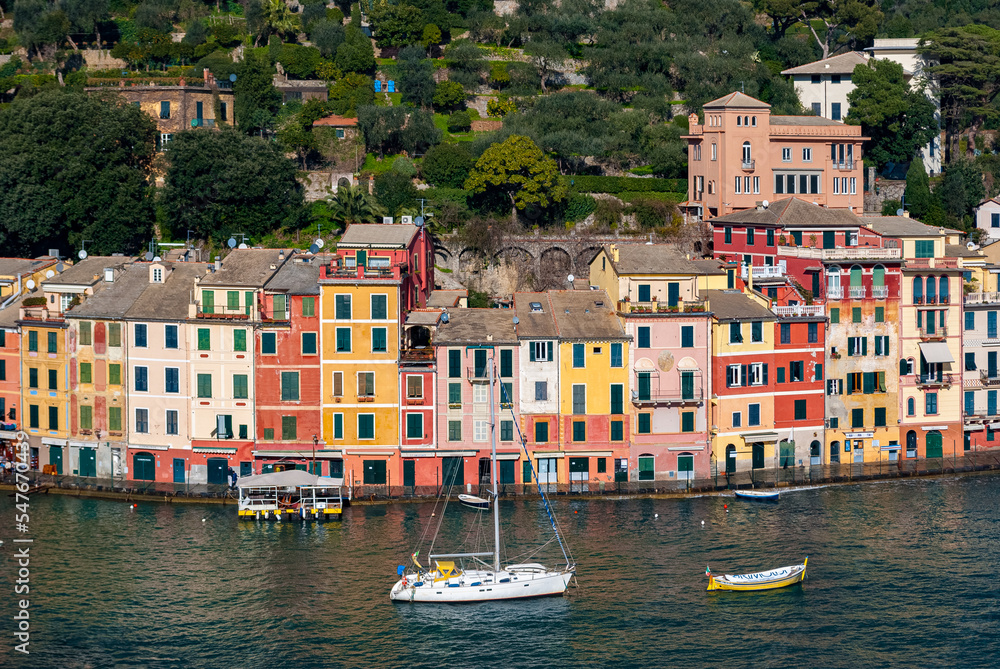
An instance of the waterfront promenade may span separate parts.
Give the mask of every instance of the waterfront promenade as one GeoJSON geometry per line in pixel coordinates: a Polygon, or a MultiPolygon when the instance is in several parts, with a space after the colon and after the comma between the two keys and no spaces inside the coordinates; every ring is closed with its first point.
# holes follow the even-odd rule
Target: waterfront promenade
{"type": "MultiPolygon", "coordinates": [[[[719,494],[735,489],[841,484],[864,481],[936,476],[967,472],[1000,471],[1000,451],[982,451],[955,458],[911,459],[895,462],[847,463],[801,467],[752,469],[729,474],[719,472],[710,478],[668,481],[582,482],[543,485],[546,494],[587,498],[614,497],[684,497],[692,495],[719,494]]],[[[236,504],[236,494],[226,485],[199,484],[195,485],[44,474],[32,471],[29,475],[32,487],[39,487],[38,494],[52,494],[146,502],[236,504]]],[[[351,488],[352,504],[380,504],[396,502],[416,502],[435,499],[446,490],[433,486],[384,486],[344,483],[351,488]]],[[[502,497],[538,497],[536,485],[507,484],[500,486],[502,497]]],[[[464,492],[482,492],[488,486],[484,481],[483,485],[456,486],[449,491],[454,495],[464,492]]],[[[0,483],[0,490],[14,490],[9,478],[0,483]]]]}

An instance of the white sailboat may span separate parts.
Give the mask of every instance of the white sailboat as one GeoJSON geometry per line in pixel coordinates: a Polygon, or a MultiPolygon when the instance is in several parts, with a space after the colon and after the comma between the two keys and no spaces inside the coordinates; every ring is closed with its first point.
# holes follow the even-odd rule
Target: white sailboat
{"type": "MultiPolygon", "coordinates": [[[[552,568],[533,562],[502,565],[501,560],[501,541],[498,496],[498,471],[496,447],[496,405],[494,399],[495,371],[493,358],[489,363],[491,455],[492,476],[493,548],[492,552],[482,552],[429,554],[430,566],[422,566],[417,559],[419,551],[412,556],[413,567],[400,566],[397,573],[401,577],[390,591],[390,600],[407,602],[462,603],[529,598],[564,594],[575,572],[575,565],[567,551],[544,492],[539,488],[557,540],[566,560],[565,567],[552,568]]],[[[522,447],[528,456],[522,437],[522,447]]]]}

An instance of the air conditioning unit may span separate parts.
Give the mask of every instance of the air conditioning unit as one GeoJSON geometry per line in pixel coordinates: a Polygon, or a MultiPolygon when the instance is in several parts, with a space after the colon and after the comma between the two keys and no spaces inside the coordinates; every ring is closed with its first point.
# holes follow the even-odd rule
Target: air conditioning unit
{"type": "Polygon", "coordinates": [[[401,216],[401,223],[404,225],[412,225],[413,219],[413,217],[404,215],[405,216],[401,216]]]}

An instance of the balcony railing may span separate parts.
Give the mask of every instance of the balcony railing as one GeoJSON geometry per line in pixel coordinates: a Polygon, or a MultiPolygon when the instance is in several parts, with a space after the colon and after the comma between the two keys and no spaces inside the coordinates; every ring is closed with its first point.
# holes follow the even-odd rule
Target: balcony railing
{"type": "Polygon", "coordinates": [[[422,348],[404,348],[400,353],[401,360],[404,362],[433,362],[435,359],[435,352],[433,348],[429,346],[422,348]]]}
{"type": "Polygon", "coordinates": [[[967,294],[964,297],[964,304],[987,304],[1000,303],[1000,292],[976,292],[967,294]]]}
{"type": "Polygon", "coordinates": [[[748,160],[750,161],[743,160],[741,166],[742,164],[742,169],[747,170],[751,170],[755,169],[755,160],[748,160]]]}
{"type": "Polygon", "coordinates": [[[872,297],[875,299],[883,299],[887,298],[889,294],[889,290],[888,286],[872,286],[872,297]]]}
{"type": "Polygon", "coordinates": [[[939,373],[937,374],[928,374],[918,375],[916,379],[917,385],[926,386],[952,386],[953,375],[950,373],[939,373]]]}
{"type": "Polygon", "coordinates": [[[834,162],[832,167],[836,170],[853,170],[855,165],[854,160],[847,160],[842,162],[834,162]]]}
{"type": "MultiPolygon", "coordinates": [[[[781,278],[785,277],[785,267],[778,265],[772,266],[752,266],[751,273],[754,279],[781,278]]],[[[741,275],[744,280],[748,280],[748,265],[742,265],[741,270],[741,275]]]]}
{"type": "Polygon", "coordinates": [[[398,263],[388,267],[342,266],[338,264],[331,263],[321,267],[320,279],[399,279],[407,273],[408,267],[407,263],[398,263]]]}
{"type": "Polygon", "coordinates": [[[954,258],[915,258],[913,259],[907,259],[906,263],[907,267],[912,268],[921,269],[925,268],[930,269],[958,268],[958,261],[954,258]]]}
{"type": "Polygon", "coordinates": [[[209,319],[211,318],[226,319],[248,319],[251,307],[231,307],[224,305],[215,305],[207,309],[200,303],[198,307],[197,317],[209,319]]]}
{"type": "Polygon", "coordinates": [[[481,367],[467,367],[467,378],[470,382],[477,383],[489,383],[488,371],[488,367],[485,366],[481,367]]]}
{"type": "Polygon", "coordinates": [[[843,291],[842,287],[828,287],[826,293],[827,299],[842,299],[843,295],[843,291]]]}
{"type": "Polygon", "coordinates": [[[852,247],[829,249],[824,249],[812,247],[777,246],[777,255],[804,258],[812,258],[824,260],[892,260],[901,259],[902,255],[901,249],[897,248],[869,247],[852,247]]]}
{"type": "Polygon", "coordinates": [[[638,301],[618,300],[617,310],[621,313],[628,313],[632,314],[639,313],[689,313],[702,312],[706,311],[706,303],[699,301],[679,301],[676,305],[670,306],[665,302],[654,301],[642,302],[638,301]]]}
{"type": "Polygon", "coordinates": [[[794,305],[792,306],[776,306],[771,309],[779,317],[825,316],[825,307],[822,305],[794,305]]]}
{"type": "Polygon", "coordinates": [[[980,377],[978,381],[974,378],[965,380],[973,381],[972,382],[977,385],[990,386],[1000,386],[1000,377],[995,369],[991,377],[989,370],[980,370],[980,377]]]}
{"type": "Polygon", "coordinates": [[[848,292],[850,299],[864,299],[866,296],[866,286],[848,286],[848,292]]]}
{"type": "Polygon", "coordinates": [[[927,329],[929,328],[923,327],[919,328],[919,335],[921,339],[930,340],[941,340],[947,338],[947,326],[937,326],[932,330],[927,329]]]}

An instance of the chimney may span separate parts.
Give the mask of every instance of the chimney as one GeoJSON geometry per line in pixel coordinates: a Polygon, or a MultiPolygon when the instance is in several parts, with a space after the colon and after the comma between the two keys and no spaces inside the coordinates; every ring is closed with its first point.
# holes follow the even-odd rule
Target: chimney
{"type": "Polygon", "coordinates": [[[211,71],[207,68],[203,68],[203,73],[204,83],[206,86],[210,86],[214,83],[214,79],[211,71]]]}
{"type": "Polygon", "coordinates": [[[610,247],[611,254],[613,262],[619,262],[619,249],[617,245],[613,244],[610,247]]]}
{"type": "Polygon", "coordinates": [[[217,255],[216,257],[215,255],[215,262],[214,267],[216,272],[217,272],[221,270],[221,257],[217,255]]]}
{"type": "Polygon", "coordinates": [[[903,213],[903,217],[908,218],[910,218],[910,212],[908,211],[904,211],[903,213]]]}
{"type": "Polygon", "coordinates": [[[689,114],[689,126],[693,128],[693,127],[699,125],[698,114],[693,112],[689,114]]]}
{"type": "Polygon", "coordinates": [[[283,261],[285,258],[285,252],[282,248],[282,250],[279,250],[278,259],[283,261]]]}

